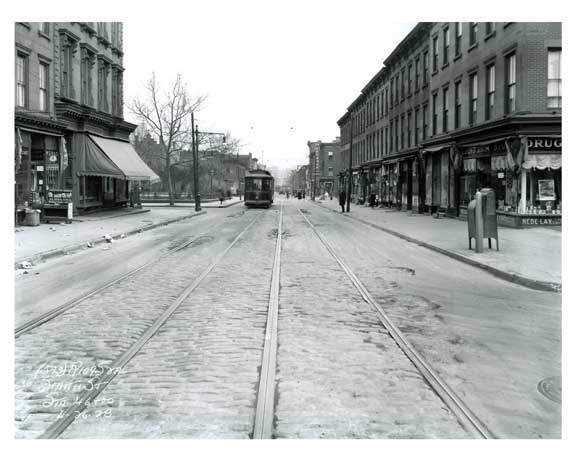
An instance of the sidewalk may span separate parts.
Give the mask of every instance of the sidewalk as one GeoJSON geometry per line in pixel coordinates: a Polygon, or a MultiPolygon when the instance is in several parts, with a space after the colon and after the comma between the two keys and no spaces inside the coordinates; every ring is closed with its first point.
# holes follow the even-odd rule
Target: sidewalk
{"type": "Polygon", "coordinates": [[[42,260],[66,254],[70,252],[88,248],[89,244],[94,245],[106,242],[104,235],[110,235],[114,240],[161,226],[206,213],[206,210],[196,213],[193,207],[157,207],[151,208],[145,207],[141,209],[132,209],[122,208],[111,210],[104,210],[75,217],[72,224],[43,224],[34,227],[24,226],[15,228],[15,258],[16,268],[21,262],[26,261],[33,264],[42,260]]]}
{"type": "MultiPolygon", "coordinates": [[[[500,251],[496,251],[496,242],[492,240],[492,249],[488,249],[487,239],[484,240],[484,253],[475,253],[474,239],[472,242],[472,250],[468,250],[468,231],[467,222],[449,218],[437,219],[425,214],[413,214],[408,211],[400,211],[383,208],[372,209],[362,205],[351,205],[350,213],[343,213],[347,218],[356,219],[404,239],[488,271],[500,278],[532,288],[547,291],[561,291],[561,246],[562,234],[561,229],[552,227],[541,227],[518,229],[499,226],[498,231],[500,251]]],[[[317,205],[340,213],[337,197],[332,200],[316,200],[317,205]]]]}
{"type": "MultiPolygon", "coordinates": [[[[201,208],[225,208],[244,202],[237,197],[233,197],[225,200],[221,206],[219,200],[215,200],[203,202],[201,202],[201,208]]],[[[168,207],[170,206],[168,202],[151,202],[143,201],[142,205],[148,208],[155,207],[168,207]]],[[[176,207],[189,208],[194,208],[196,204],[192,201],[190,202],[176,202],[174,206],[176,207]]]]}

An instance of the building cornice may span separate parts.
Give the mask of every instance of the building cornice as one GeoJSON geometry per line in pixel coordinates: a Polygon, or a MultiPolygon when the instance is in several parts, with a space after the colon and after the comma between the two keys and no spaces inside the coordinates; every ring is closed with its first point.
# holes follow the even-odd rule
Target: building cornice
{"type": "Polygon", "coordinates": [[[90,107],[64,101],[57,101],[55,104],[56,112],[59,117],[83,121],[89,121],[107,128],[120,128],[126,131],[134,131],[137,126],[120,118],[94,109],[90,107]]]}
{"type": "Polygon", "coordinates": [[[42,128],[46,130],[50,130],[60,132],[66,128],[67,124],[58,120],[52,118],[35,115],[23,112],[15,112],[15,125],[21,127],[27,126],[32,128],[37,127],[42,128]]]}
{"type": "Polygon", "coordinates": [[[66,27],[60,27],[58,31],[61,35],[65,35],[69,37],[71,39],[77,42],[80,42],[81,38],[66,27]]]}
{"type": "Polygon", "coordinates": [[[536,135],[557,134],[561,131],[561,116],[552,114],[518,114],[498,119],[491,122],[481,124],[450,132],[445,135],[424,141],[420,146],[427,147],[432,147],[437,144],[444,144],[452,142],[457,143],[469,143],[477,141],[482,141],[497,137],[510,136],[516,136],[530,134],[536,135]]]}
{"type": "Polygon", "coordinates": [[[423,40],[428,37],[430,31],[435,23],[431,22],[419,22],[412,30],[397,46],[389,56],[385,59],[384,64],[385,66],[390,67],[397,63],[401,59],[410,54],[412,50],[418,48],[423,40]]]}

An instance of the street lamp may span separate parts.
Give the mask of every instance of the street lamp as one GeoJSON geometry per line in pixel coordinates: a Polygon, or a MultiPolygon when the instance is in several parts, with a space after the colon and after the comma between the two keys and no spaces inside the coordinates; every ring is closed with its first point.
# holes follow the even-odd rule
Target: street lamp
{"type": "Polygon", "coordinates": [[[239,154],[239,150],[238,148],[237,155],[237,162],[236,167],[237,171],[238,189],[238,193],[239,199],[241,202],[242,198],[241,186],[240,177],[240,173],[241,167],[240,169],[239,154]]]}
{"type": "Polygon", "coordinates": [[[210,175],[210,198],[212,198],[213,194],[213,181],[214,169],[210,169],[209,173],[210,175]]]}
{"type": "Polygon", "coordinates": [[[199,175],[198,166],[199,137],[199,134],[212,135],[220,135],[223,139],[223,143],[226,143],[226,134],[218,132],[198,132],[198,126],[194,124],[194,114],[192,110],[191,114],[192,130],[193,158],[194,180],[195,211],[201,211],[201,200],[199,191],[198,186],[198,179],[199,175]]]}

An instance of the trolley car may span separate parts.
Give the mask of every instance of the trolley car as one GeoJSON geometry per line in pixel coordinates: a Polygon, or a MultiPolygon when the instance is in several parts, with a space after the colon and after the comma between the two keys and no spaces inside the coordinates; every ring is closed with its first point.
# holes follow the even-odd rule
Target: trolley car
{"type": "Polygon", "coordinates": [[[250,207],[264,207],[269,208],[273,202],[274,190],[274,178],[268,171],[261,169],[257,169],[255,170],[250,170],[245,174],[244,183],[245,192],[244,197],[245,206],[250,207]]]}

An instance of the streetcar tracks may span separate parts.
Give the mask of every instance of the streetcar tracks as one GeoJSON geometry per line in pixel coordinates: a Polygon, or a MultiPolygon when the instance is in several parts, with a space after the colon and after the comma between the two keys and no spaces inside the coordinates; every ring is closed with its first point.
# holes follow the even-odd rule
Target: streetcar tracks
{"type": "Polygon", "coordinates": [[[267,439],[272,438],[275,395],[275,376],[277,356],[278,337],[278,316],[280,281],[280,269],[282,238],[283,201],[281,203],[276,240],[276,245],[270,291],[264,346],[255,417],[253,439],[267,439]]]}
{"type": "MultiPolygon", "coordinates": [[[[23,334],[31,331],[68,311],[84,301],[102,292],[112,286],[128,278],[146,268],[157,263],[159,259],[162,259],[186,248],[207,240],[210,237],[204,234],[197,237],[192,238],[170,250],[158,258],[154,258],[147,262],[105,283],[97,288],[84,293],[63,304],[44,313],[35,318],[24,323],[15,328],[15,339],[23,334]]],[[[216,225],[208,228],[207,233],[218,226],[216,225]]]]}
{"type": "Polygon", "coordinates": [[[49,439],[59,437],[107,386],[130,361],[158,331],[170,317],[220,262],[262,215],[258,214],[214,260],[209,266],[184,289],[181,293],[143,333],[131,346],[109,365],[107,373],[100,374],[90,382],[90,386],[76,398],[75,402],[60,415],[58,420],[51,424],[38,438],[49,439]]]}
{"type": "Polygon", "coordinates": [[[302,211],[298,208],[298,211],[331,255],[344,271],[367,304],[371,305],[376,311],[380,320],[398,346],[419,371],[423,377],[442,400],[448,406],[464,427],[481,438],[489,439],[494,437],[485,425],[445,382],[441,378],[427,362],[415,349],[392,322],[381,307],[351,269],[333,248],[302,211]]]}

